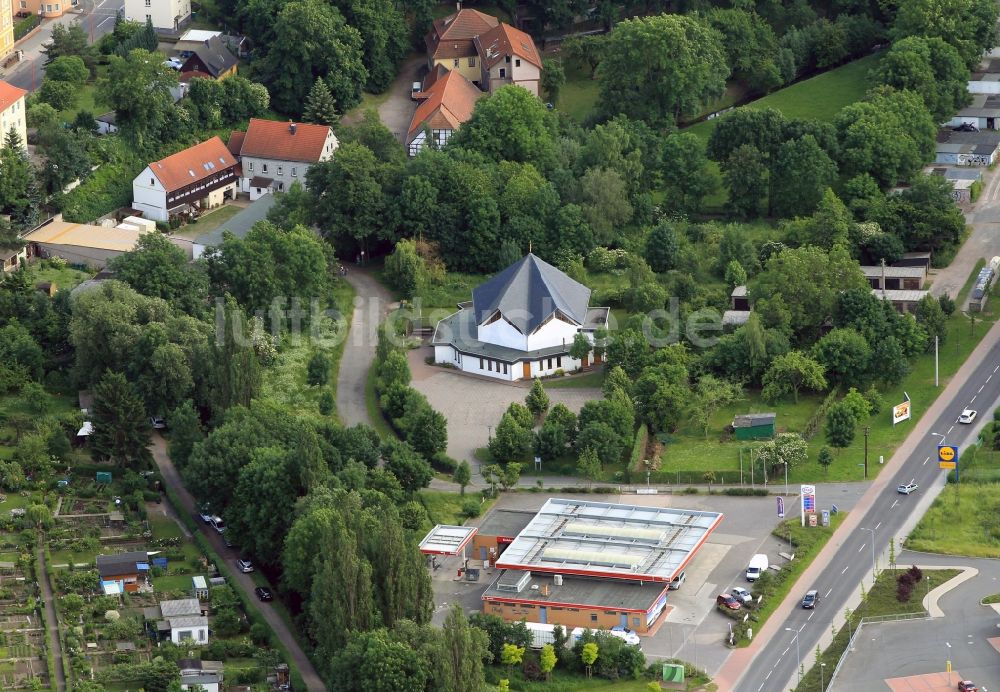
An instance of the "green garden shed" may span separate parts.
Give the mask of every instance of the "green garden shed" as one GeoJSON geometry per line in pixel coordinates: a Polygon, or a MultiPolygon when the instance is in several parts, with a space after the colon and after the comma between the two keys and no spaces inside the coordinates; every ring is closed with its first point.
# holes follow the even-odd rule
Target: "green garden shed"
{"type": "Polygon", "coordinates": [[[776,413],[754,413],[735,416],[732,423],[736,440],[753,440],[774,438],[776,413]]]}

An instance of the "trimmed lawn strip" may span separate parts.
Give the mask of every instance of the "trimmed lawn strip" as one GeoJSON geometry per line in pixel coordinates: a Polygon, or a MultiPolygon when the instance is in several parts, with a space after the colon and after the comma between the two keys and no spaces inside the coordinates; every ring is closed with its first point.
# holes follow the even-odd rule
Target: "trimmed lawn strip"
{"type": "Polygon", "coordinates": [[[1000,483],[981,484],[963,483],[957,484],[949,483],[939,495],[906,540],[906,547],[911,550],[964,556],[993,558],[1000,557],[1000,525],[997,511],[1000,504],[1000,483]]]}
{"type": "Polygon", "coordinates": [[[592,388],[599,389],[603,384],[605,373],[603,369],[575,376],[550,379],[544,379],[543,384],[546,389],[575,388],[592,388]]]}
{"type": "MultiPolygon", "coordinates": [[[[832,121],[841,108],[861,99],[872,84],[868,77],[869,71],[873,69],[881,58],[881,54],[874,54],[851,62],[829,71],[796,83],[749,103],[744,107],[757,109],[776,108],[787,118],[832,121]]],[[[692,133],[707,141],[717,123],[717,118],[696,124],[683,130],[692,133]]]]}
{"type": "Polygon", "coordinates": [[[377,378],[375,367],[373,366],[369,368],[366,378],[365,393],[365,398],[366,408],[371,425],[382,438],[393,438],[398,439],[398,436],[389,424],[380,408],[375,390],[375,383],[377,378]]]}
{"type": "Polygon", "coordinates": [[[820,688],[820,676],[825,675],[824,682],[829,684],[829,677],[839,662],[849,642],[849,629],[853,633],[862,618],[924,612],[922,602],[924,595],[959,574],[959,570],[947,570],[923,569],[924,579],[923,592],[919,587],[915,588],[908,603],[900,603],[896,597],[896,576],[906,570],[897,566],[897,570],[886,570],[881,573],[872,589],[868,592],[862,604],[849,615],[850,627],[842,627],[837,631],[831,644],[818,658],[814,656],[815,663],[803,676],[800,683],[795,689],[810,692],[820,688]],[[823,669],[819,664],[826,664],[823,669]]]}

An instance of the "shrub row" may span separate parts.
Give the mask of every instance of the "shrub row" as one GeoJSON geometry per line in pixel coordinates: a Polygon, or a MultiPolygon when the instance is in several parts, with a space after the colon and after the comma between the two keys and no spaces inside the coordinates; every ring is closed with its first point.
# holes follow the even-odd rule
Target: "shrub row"
{"type": "Polygon", "coordinates": [[[839,392],[839,388],[835,387],[828,394],[820,405],[813,413],[803,430],[802,437],[807,441],[811,440],[818,432],[824,421],[829,409],[837,399],[839,392]]]}
{"type": "Polygon", "coordinates": [[[629,461],[628,468],[636,472],[645,470],[642,464],[648,445],[649,434],[646,423],[641,423],[636,433],[629,461]]]}

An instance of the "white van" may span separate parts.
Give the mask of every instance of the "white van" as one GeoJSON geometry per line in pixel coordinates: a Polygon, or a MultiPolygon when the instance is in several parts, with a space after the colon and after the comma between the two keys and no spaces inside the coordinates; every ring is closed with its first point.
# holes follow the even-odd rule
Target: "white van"
{"type": "Polygon", "coordinates": [[[762,573],[769,568],[769,563],[767,555],[763,554],[755,554],[749,563],[746,573],[746,579],[751,582],[756,581],[762,573]]]}

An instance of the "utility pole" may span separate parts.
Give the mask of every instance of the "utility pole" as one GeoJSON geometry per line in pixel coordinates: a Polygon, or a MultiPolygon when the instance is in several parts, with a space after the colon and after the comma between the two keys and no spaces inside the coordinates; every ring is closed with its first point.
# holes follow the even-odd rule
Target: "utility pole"
{"type": "Polygon", "coordinates": [[[870,430],[870,426],[866,425],[864,429],[864,476],[866,481],[868,478],[868,441],[870,430]]]}
{"type": "Polygon", "coordinates": [[[939,337],[935,335],[935,387],[939,387],[939,337]]]}

